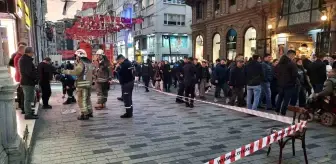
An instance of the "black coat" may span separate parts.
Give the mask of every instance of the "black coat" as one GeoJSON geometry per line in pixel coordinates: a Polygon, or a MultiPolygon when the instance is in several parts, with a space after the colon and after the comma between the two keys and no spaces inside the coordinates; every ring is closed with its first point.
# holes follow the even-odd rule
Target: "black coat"
{"type": "Polygon", "coordinates": [[[256,86],[262,84],[260,83],[264,81],[264,75],[262,65],[258,61],[254,60],[253,60],[249,62],[248,63],[245,67],[246,80],[246,84],[249,86],[256,86]]]}
{"type": "Polygon", "coordinates": [[[37,74],[37,70],[34,64],[33,63],[33,58],[28,56],[29,55],[24,55],[20,58],[19,65],[21,75],[21,79],[20,84],[22,85],[35,86],[37,83],[38,78],[37,74]]]}
{"type": "Polygon", "coordinates": [[[237,88],[243,88],[246,84],[246,80],[245,80],[246,78],[245,71],[244,67],[240,68],[236,67],[232,67],[230,70],[229,79],[229,85],[237,88]]]}
{"type": "Polygon", "coordinates": [[[169,64],[165,64],[163,67],[163,72],[164,80],[168,82],[169,81],[171,81],[172,77],[172,72],[171,68],[169,64]]]}
{"type": "Polygon", "coordinates": [[[147,76],[152,77],[153,75],[153,68],[151,63],[143,63],[141,69],[141,75],[143,76],[147,76]]]}
{"type": "Polygon", "coordinates": [[[209,68],[207,67],[201,67],[199,70],[199,79],[197,80],[206,79],[207,81],[207,83],[210,79],[210,75],[209,68]]]}
{"type": "Polygon", "coordinates": [[[49,83],[51,82],[49,81],[53,78],[53,74],[55,71],[54,67],[50,64],[44,63],[46,62],[41,62],[38,66],[39,82],[40,84],[49,83]]]}
{"type": "Polygon", "coordinates": [[[275,69],[275,75],[277,79],[278,85],[278,86],[282,88],[293,87],[297,84],[298,74],[298,69],[295,63],[292,62],[290,58],[285,55],[281,57],[279,62],[275,69]]]}
{"type": "Polygon", "coordinates": [[[189,85],[195,85],[197,81],[196,74],[197,76],[197,70],[195,66],[195,65],[190,62],[189,62],[185,64],[183,68],[184,76],[184,85],[188,86],[189,85]]]}
{"type": "Polygon", "coordinates": [[[324,84],[327,78],[326,71],[326,64],[322,61],[318,59],[315,62],[311,63],[310,67],[308,69],[308,75],[310,79],[312,85],[313,84],[324,84]]]}
{"type": "Polygon", "coordinates": [[[223,84],[228,81],[228,70],[226,66],[226,65],[217,64],[215,68],[213,76],[214,80],[218,80],[219,85],[220,84],[223,84]]]}
{"type": "Polygon", "coordinates": [[[120,64],[120,67],[118,71],[119,81],[121,85],[134,81],[134,77],[133,72],[134,72],[134,68],[131,63],[128,59],[125,59],[123,63],[120,64]]]}

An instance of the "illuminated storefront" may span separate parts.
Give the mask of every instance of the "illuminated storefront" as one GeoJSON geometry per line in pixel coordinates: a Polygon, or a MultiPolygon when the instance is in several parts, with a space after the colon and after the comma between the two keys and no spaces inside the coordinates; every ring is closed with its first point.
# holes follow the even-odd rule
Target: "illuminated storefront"
{"type": "Polygon", "coordinates": [[[235,58],[236,54],[237,37],[237,33],[234,29],[230,29],[227,34],[226,39],[226,49],[227,59],[232,60],[235,58]]]}
{"type": "Polygon", "coordinates": [[[200,60],[203,60],[203,37],[200,35],[196,37],[195,53],[195,57],[200,60]]]}
{"type": "Polygon", "coordinates": [[[163,49],[162,60],[168,61],[173,63],[183,59],[185,57],[183,56],[188,56],[188,46],[189,37],[184,35],[174,34],[176,35],[162,35],[162,47],[163,49]]]}
{"type": "Polygon", "coordinates": [[[244,41],[244,55],[245,57],[250,58],[256,53],[256,29],[252,27],[251,27],[247,29],[245,34],[244,41]]]}
{"type": "Polygon", "coordinates": [[[211,61],[215,61],[220,58],[220,44],[221,46],[220,41],[220,35],[217,33],[216,33],[213,38],[213,60],[211,61]]]}

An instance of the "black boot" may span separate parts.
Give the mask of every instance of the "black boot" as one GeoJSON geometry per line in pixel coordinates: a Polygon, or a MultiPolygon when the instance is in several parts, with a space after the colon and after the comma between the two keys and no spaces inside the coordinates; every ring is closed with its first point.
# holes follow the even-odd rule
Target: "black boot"
{"type": "Polygon", "coordinates": [[[63,104],[65,105],[73,103],[73,102],[72,98],[67,98],[67,99],[63,104]]]}
{"type": "Polygon", "coordinates": [[[117,100],[122,101],[123,101],[123,98],[121,97],[117,97],[117,100]]]}
{"type": "Polygon", "coordinates": [[[72,98],[72,103],[76,103],[77,102],[75,98],[73,96],[72,98]]]}
{"type": "Polygon", "coordinates": [[[93,117],[93,113],[92,112],[88,114],[89,115],[87,116],[92,118],[93,117]]]}
{"type": "Polygon", "coordinates": [[[87,115],[82,114],[76,118],[79,120],[89,120],[89,116],[87,115]]]}
{"type": "Polygon", "coordinates": [[[120,118],[132,118],[132,114],[126,113],[125,114],[120,116],[120,118]]]}

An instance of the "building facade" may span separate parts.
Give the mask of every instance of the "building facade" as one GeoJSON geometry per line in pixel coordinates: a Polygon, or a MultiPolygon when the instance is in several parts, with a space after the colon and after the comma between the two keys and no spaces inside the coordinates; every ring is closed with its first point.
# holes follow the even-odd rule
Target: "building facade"
{"type": "Polygon", "coordinates": [[[249,59],[254,54],[262,55],[266,53],[270,53],[276,58],[280,57],[286,50],[291,49],[296,50],[297,54],[310,56],[316,53],[324,52],[331,54],[336,51],[331,46],[335,41],[335,35],[325,38],[320,32],[328,32],[328,34],[335,29],[335,5],[331,5],[332,1],[314,0],[310,1],[302,0],[240,0],[187,0],[186,3],[192,7],[192,38],[193,52],[195,57],[213,61],[219,58],[233,59],[238,54],[242,54],[249,59]],[[321,48],[321,40],[327,40],[329,46],[321,48]],[[320,20],[324,15],[328,16],[327,20],[320,20]]]}
{"type": "Polygon", "coordinates": [[[139,61],[150,59],[154,61],[166,60],[170,62],[175,62],[185,56],[192,56],[191,28],[190,28],[192,16],[191,9],[190,7],[186,5],[184,0],[142,0],[133,2],[133,17],[142,17],[144,20],[142,24],[134,25],[132,34],[128,34],[129,36],[133,36],[134,52],[135,59],[139,61]]]}

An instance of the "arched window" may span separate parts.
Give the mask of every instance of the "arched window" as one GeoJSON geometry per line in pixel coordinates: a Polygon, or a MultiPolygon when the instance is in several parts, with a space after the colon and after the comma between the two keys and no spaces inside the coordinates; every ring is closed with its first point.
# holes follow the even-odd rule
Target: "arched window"
{"type": "Polygon", "coordinates": [[[252,55],[256,52],[256,29],[253,27],[251,27],[247,29],[245,33],[244,42],[244,56],[249,58],[253,56],[252,55]]]}
{"type": "Polygon", "coordinates": [[[204,59],[203,58],[203,37],[200,35],[199,34],[196,38],[195,53],[195,57],[200,60],[204,59]]]}
{"type": "Polygon", "coordinates": [[[234,29],[230,29],[227,34],[226,39],[226,49],[227,59],[232,60],[235,58],[236,54],[236,49],[237,37],[237,33],[234,29]]]}
{"type": "Polygon", "coordinates": [[[220,54],[220,36],[218,33],[214,35],[213,40],[213,50],[212,61],[214,61],[219,58],[220,54]]]}

